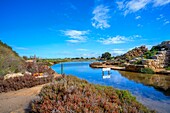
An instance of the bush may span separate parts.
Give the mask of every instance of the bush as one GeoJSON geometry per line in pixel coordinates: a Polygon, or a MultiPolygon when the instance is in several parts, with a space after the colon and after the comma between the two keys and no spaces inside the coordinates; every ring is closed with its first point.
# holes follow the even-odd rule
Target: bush
{"type": "Polygon", "coordinates": [[[138,60],[138,61],[133,64],[142,64],[142,60],[138,60]]]}
{"type": "Polygon", "coordinates": [[[157,54],[159,50],[160,51],[162,49],[156,46],[154,46],[150,49],[152,50],[149,50],[143,54],[143,57],[147,59],[151,59],[152,57],[153,56],[157,54]]]}
{"type": "Polygon", "coordinates": [[[170,67],[167,67],[164,69],[169,70],[170,70],[170,67]]]}
{"type": "Polygon", "coordinates": [[[155,72],[150,68],[143,68],[139,71],[142,73],[147,74],[154,74],[155,72]]]}
{"type": "Polygon", "coordinates": [[[48,85],[42,88],[42,89],[39,95],[40,97],[39,99],[35,100],[31,103],[31,112],[36,113],[48,113],[52,112],[61,113],[71,113],[69,112],[76,113],[116,113],[120,112],[125,113],[123,112],[134,113],[148,113],[152,112],[145,107],[141,104],[136,101],[135,97],[134,97],[127,91],[123,91],[117,90],[111,87],[98,85],[89,84],[87,81],[78,79],[78,78],[71,76],[66,76],[66,77],[55,84],[48,85]]]}
{"type": "Polygon", "coordinates": [[[25,76],[16,77],[3,80],[5,79],[2,77],[0,77],[0,93],[3,92],[13,91],[25,88],[29,88],[37,85],[41,85],[52,81],[53,80],[53,76],[44,77],[40,78],[37,78],[33,76],[29,75],[23,75],[25,76]]]}

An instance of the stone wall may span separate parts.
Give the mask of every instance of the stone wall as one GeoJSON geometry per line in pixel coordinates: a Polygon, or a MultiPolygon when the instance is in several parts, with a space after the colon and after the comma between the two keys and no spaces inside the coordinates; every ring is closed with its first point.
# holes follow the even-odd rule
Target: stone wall
{"type": "Polygon", "coordinates": [[[142,60],[142,64],[146,66],[144,67],[147,67],[153,69],[153,70],[158,69],[162,69],[168,66],[170,66],[170,50],[166,50],[168,51],[159,51],[157,55],[156,53],[156,55],[151,58],[153,59],[146,59],[142,60]]]}

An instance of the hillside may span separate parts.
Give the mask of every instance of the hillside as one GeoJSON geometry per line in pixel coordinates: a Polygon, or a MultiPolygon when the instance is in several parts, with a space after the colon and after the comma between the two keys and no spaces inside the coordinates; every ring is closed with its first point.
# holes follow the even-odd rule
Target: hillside
{"type": "Polygon", "coordinates": [[[24,62],[15,51],[13,51],[11,47],[4,43],[0,41],[0,76],[2,76],[8,73],[20,72],[24,70],[24,62]]]}
{"type": "Polygon", "coordinates": [[[115,61],[121,61],[119,60],[128,61],[134,58],[142,56],[144,53],[148,51],[149,50],[145,47],[147,46],[142,46],[135,48],[120,56],[115,57],[115,61]]]}

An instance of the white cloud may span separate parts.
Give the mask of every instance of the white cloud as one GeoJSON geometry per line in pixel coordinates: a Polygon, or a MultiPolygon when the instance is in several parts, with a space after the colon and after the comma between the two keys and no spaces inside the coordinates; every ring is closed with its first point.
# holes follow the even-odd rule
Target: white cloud
{"type": "Polygon", "coordinates": [[[141,18],[141,16],[136,16],[135,19],[137,20],[141,18]]]}
{"type": "Polygon", "coordinates": [[[101,55],[101,54],[94,52],[90,52],[92,53],[86,53],[80,54],[80,56],[85,57],[90,57],[88,58],[93,57],[97,57],[101,55]]]}
{"type": "Polygon", "coordinates": [[[78,48],[80,49],[75,49],[78,51],[88,51],[88,49],[78,48]]]}
{"type": "Polygon", "coordinates": [[[160,14],[159,17],[156,18],[156,20],[160,20],[160,19],[164,18],[164,15],[160,14]]]}
{"type": "Polygon", "coordinates": [[[15,49],[20,50],[29,50],[29,48],[21,47],[14,47],[15,49]]]}
{"type": "Polygon", "coordinates": [[[143,25],[139,24],[137,24],[137,27],[143,27],[143,25]]]}
{"type": "Polygon", "coordinates": [[[138,38],[142,38],[142,36],[140,35],[134,35],[129,37],[132,39],[138,38]]]}
{"type": "Polygon", "coordinates": [[[124,2],[116,2],[118,6],[118,9],[121,10],[125,7],[124,4],[124,2]]]}
{"type": "Polygon", "coordinates": [[[162,6],[167,4],[170,3],[170,0],[154,0],[153,2],[155,7],[158,6],[162,6]]]}
{"type": "Polygon", "coordinates": [[[66,30],[68,31],[64,31],[65,36],[67,36],[71,39],[66,41],[73,43],[85,42],[87,38],[87,36],[86,36],[89,32],[90,31],[85,31],[71,30],[66,30]]]}
{"type": "Polygon", "coordinates": [[[156,18],[156,20],[162,22],[164,26],[165,25],[170,23],[170,21],[166,19],[167,18],[163,16],[165,15],[160,14],[159,17],[156,18]]]}
{"type": "Polygon", "coordinates": [[[166,20],[164,21],[164,25],[169,24],[170,22],[170,21],[166,20]]]}
{"type": "Polygon", "coordinates": [[[102,38],[99,40],[97,41],[100,42],[103,44],[107,45],[114,44],[118,44],[125,43],[131,41],[132,41],[136,38],[141,38],[141,36],[139,35],[135,35],[128,37],[122,36],[116,35],[118,36],[107,38],[108,39],[102,38]]]}
{"type": "Polygon", "coordinates": [[[170,3],[170,0],[132,0],[128,1],[116,2],[118,6],[117,6],[120,11],[121,9],[124,13],[124,17],[125,16],[130,13],[134,13],[138,11],[146,8],[148,6],[146,5],[152,4],[153,7],[156,7],[166,5],[170,3]]]}
{"type": "Polygon", "coordinates": [[[145,8],[146,6],[146,5],[150,3],[150,0],[132,0],[128,2],[124,2],[124,13],[125,17],[128,13],[133,13],[145,8]]]}
{"type": "Polygon", "coordinates": [[[126,51],[123,49],[113,49],[112,52],[113,55],[115,56],[124,54],[126,51]]]}
{"type": "Polygon", "coordinates": [[[96,28],[105,29],[103,28],[108,28],[111,26],[108,24],[108,20],[110,17],[108,14],[110,10],[107,6],[101,5],[98,6],[94,9],[92,13],[94,16],[92,19],[92,26],[96,28]]]}
{"type": "Polygon", "coordinates": [[[119,36],[119,35],[115,37],[111,37],[106,39],[102,38],[99,40],[98,41],[106,45],[113,44],[117,44],[124,43],[129,40],[125,37],[123,36],[119,36]]]}
{"type": "Polygon", "coordinates": [[[67,42],[74,43],[79,43],[83,41],[78,40],[67,40],[67,42]]]}
{"type": "MultiPolygon", "coordinates": [[[[148,49],[149,50],[154,46],[152,45],[145,45],[148,49]]],[[[144,44],[143,43],[143,45],[144,45],[144,44]]]]}

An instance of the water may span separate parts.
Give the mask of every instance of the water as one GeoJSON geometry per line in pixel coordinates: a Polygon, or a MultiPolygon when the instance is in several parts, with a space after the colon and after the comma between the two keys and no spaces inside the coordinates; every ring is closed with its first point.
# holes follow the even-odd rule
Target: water
{"type": "MultiPolygon", "coordinates": [[[[100,69],[93,69],[89,67],[89,63],[91,62],[67,62],[65,63],[64,64],[64,73],[68,75],[69,74],[76,76],[82,79],[84,79],[90,82],[91,83],[104,85],[111,86],[118,89],[127,90],[131,92],[135,97],[136,95],[137,100],[142,103],[149,108],[157,111],[160,113],[170,113],[170,76],[156,75],[152,75],[140,74],[136,73],[111,70],[111,77],[106,79],[103,79],[102,76],[102,70],[100,69]]],[[[58,64],[51,67],[57,72],[60,73],[61,69],[60,64],[58,64]]]]}

